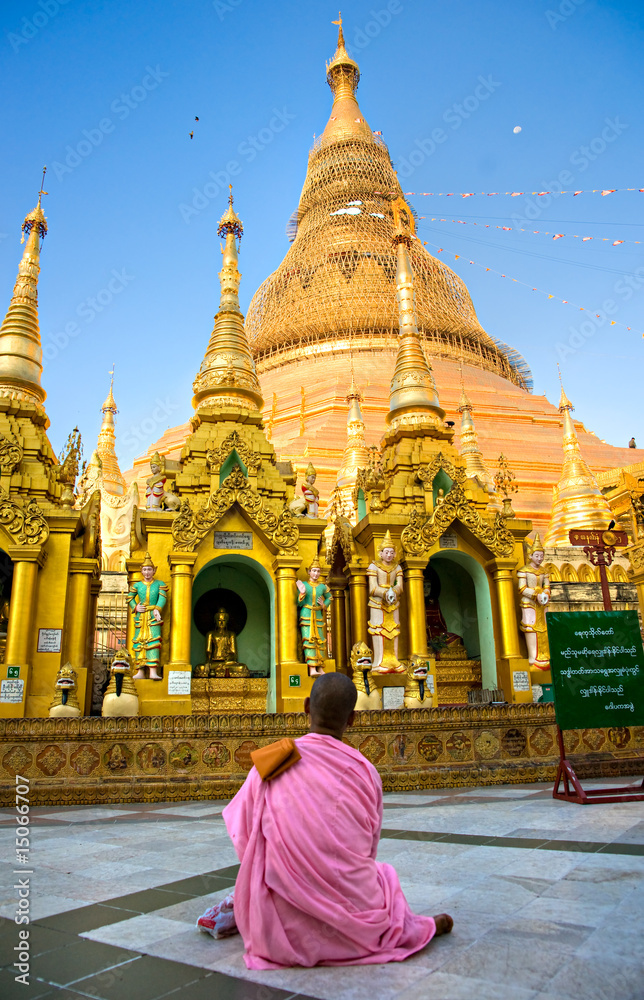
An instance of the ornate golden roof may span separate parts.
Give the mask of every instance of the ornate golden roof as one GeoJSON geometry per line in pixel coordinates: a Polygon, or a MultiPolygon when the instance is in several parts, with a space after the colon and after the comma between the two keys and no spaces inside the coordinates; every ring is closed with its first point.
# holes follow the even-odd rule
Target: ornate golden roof
{"type": "Polygon", "coordinates": [[[574,529],[606,529],[612,517],[608,502],[601,492],[596,479],[581,455],[579,443],[571,415],[573,408],[562,386],[559,410],[563,415],[563,438],[564,460],[561,478],[553,490],[553,505],[551,519],[544,540],[544,547],[569,546],[569,530],[574,529]]]}
{"type": "Polygon", "coordinates": [[[40,270],[40,245],[47,232],[47,224],[41,205],[42,189],[35,209],[26,216],[22,226],[23,236],[21,241],[27,240],[10,304],[0,330],[0,396],[32,402],[43,413],[46,394],[41,385],[42,361],[42,351],[39,328],[37,283],[40,270]]]}
{"type": "MultiPolygon", "coordinates": [[[[328,124],[310,152],[307,173],[294,223],[296,233],[292,245],[278,269],[266,279],[251,301],[245,325],[260,373],[294,358],[311,355],[395,346],[399,327],[395,298],[396,251],[392,243],[395,232],[393,203],[403,195],[385,143],[365,121],[355,96],[360,74],[357,64],[347,55],[340,25],[337,50],[327,69],[327,79],[334,96],[328,124]]],[[[530,373],[523,359],[488,335],[480,326],[464,282],[447,267],[429,254],[417,239],[408,251],[415,278],[419,332],[429,355],[458,358],[498,374],[525,388],[530,386],[530,373]]]]}
{"type": "Polygon", "coordinates": [[[193,384],[194,395],[193,404],[195,410],[217,407],[240,407],[247,410],[258,410],[264,405],[252,357],[247,340],[238,295],[241,275],[238,269],[237,240],[243,235],[243,226],[233,207],[232,185],[228,208],[220,220],[217,232],[220,237],[225,237],[222,269],[219,273],[221,289],[220,304],[203,362],[193,384]]]}
{"type": "Polygon", "coordinates": [[[117,410],[113,394],[113,382],[114,378],[112,370],[110,389],[107,397],[102,407],[103,418],[98,440],[96,452],[100,460],[102,469],[102,484],[108,493],[119,496],[124,494],[126,487],[126,482],[121,472],[115,450],[115,417],[117,410]]]}

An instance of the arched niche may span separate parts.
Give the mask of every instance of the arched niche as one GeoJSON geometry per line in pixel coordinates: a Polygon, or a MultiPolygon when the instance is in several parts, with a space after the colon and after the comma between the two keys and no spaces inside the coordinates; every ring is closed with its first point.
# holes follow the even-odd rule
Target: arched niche
{"type": "Polygon", "coordinates": [[[550,582],[559,582],[561,579],[561,575],[559,569],[555,564],[551,563],[547,563],[542,566],[542,572],[549,577],[550,582]]]}
{"type": "Polygon", "coordinates": [[[455,550],[442,550],[430,558],[430,565],[438,574],[441,584],[440,607],[449,631],[462,636],[469,658],[481,660],[483,688],[495,688],[497,684],[496,655],[491,601],[488,577],[483,567],[472,557],[466,553],[455,550]]]}
{"type": "Polygon", "coordinates": [[[585,563],[580,565],[577,574],[578,581],[581,583],[592,583],[596,582],[596,577],[594,569],[588,564],[585,563]]]}
{"type": "Polygon", "coordinates": [[[577,573],[571,564],[566,563],[561,566],[560,573],[561,581],[568,583],[579,583],[577,573]]]}
{"type": "Polygon", "coordinates": [[[367,514],[367,507],[364,492],[362,488],[360,487],[357,492],[357,522],[360,522],[367,514]]]}
{"type": "Polygon", "coordinates": [[[616,583],[626,583],[630,582],[626,570],[621,565],[615,565],[609,570],[607,570],[607,574],[612,581],[616,583]]]}
{"type": "Polygon", "coordinates": [[[274,712],[276,703],[275,680],[275,593],[272,578],[261,564],[243,554],[226,553],[212,560],[201,569],[194,580],[192,595],[191,647],[191,663],[193,667],[205,661],[206,636],[197,626],[194,613],[196,605],[206,594],[213,593],[213,615],[217,608],[216,591],[232,591],[244,604],[247,612],[245,624],[237,636],[238,655],[239,661],[247,665],[253,676],[268,678],[268,691],[267,710],[274,712]]]}
{"type": "Polygon", "coordinates": [[[221,487],[226,479],[232,472],[235,466],[239,466],[244,476],[248,479],[248,470],[235,448],[233,448],[222,464],[219,475],[219,487],[221,487]]]}
{"type": "Polygon", "coordinates": [[[439,489],[442,489],[445,497],[453,485],[453,481],[445,471],[445,470],[441,468],[434,477],[432,484],[433,505],[436,505],[439,489]]]}

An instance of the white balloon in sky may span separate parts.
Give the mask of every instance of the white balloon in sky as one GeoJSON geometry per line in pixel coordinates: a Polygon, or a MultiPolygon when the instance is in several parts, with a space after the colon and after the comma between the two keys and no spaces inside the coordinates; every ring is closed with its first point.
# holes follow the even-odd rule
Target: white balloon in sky
{"type": "Polygon", "coordinates": [[[515,126],[513,129],[514,134],[517,134],[521,132],[522,130],[521,126],[515,126]]]}

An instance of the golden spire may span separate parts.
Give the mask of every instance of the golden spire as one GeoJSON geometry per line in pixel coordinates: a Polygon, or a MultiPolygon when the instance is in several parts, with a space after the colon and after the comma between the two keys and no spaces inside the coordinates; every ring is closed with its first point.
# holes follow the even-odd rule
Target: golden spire
{"type": "Polygon", "coordinates": [[[386,422],[393,428],[403,425],[410,426],[426,425],[443,426],[444,410],[441,409],[431,368],[427,361],[421,345],[417,325],[413,270],[409,259],[408,250],[412,237],[405,231],[399,215],[394,241],[397,245],[396,298],[398,303],[399,321],[399,343],[394,373],[390,386],[390,407],[386,422]]]}
{"type": "Polygon", "coordinates": [[[360,404],[363,398],[356,386],[353,371],[351,383],[346,399],[349,408],[347,418],[347,440],[343,455],[342,462],[336,481],[343,494],[343,499],[350,501],[352,492],[357,479],[358,470],[367,466],[369,459],[369,451],[365,437],[365,425],[360,404]]]}
{"type": "Polygon", "coordinates": [[[240,310],[238,293],[241,277],[238,267],[237,244],[243,233],[243,225],[234,210],[231,184],[228,207],[221,219],[218,228],[218,235],[225,238],[222,269],[219,273],[221,288],[220,306],[215,318],[214,326],[202,364],[193,385],[194,392],[193,405],[196,410],[223,406],[255,410],[264,406],[254,364],[245,332],[243,316],[240,310]]]}
{"type": "Polygon", "coordinates": [[[482,486],[490,492],[494,492],[495,488],[493,479],[486,467],[478,443],[478,439],[472,415],[472,405],[466,393],[463,378],[462,365],[461,368],[461,382],[462,388],[458,410],[461,414],[460,443],[460,452],[465,461],[466,476],[478,480],[482,486]]]}
{"type": "Polygon", "coordinates": [[[564,390],[562,385],[559,410],[563,415],[563,440],[564,460],[561,478],[553,491],[553,505],[550,523],[543,544],[547,547],[569,546],[569,529],[606,529],[612,517],[608,503],[603,495],[593,474],[581,455],[579,443],[571,415],[573,407],[564,390]]]}
{"type": "MultiPolygon", "coordinates": [[[[21,241],[26,243],[8,311],[0,329],[0,396],[31,402],[43,413],[46,394],[40,383],[42,368],[42,352],[39,327],[37,285],[40,268],[40,244],[47,232],[47,224],[41,205],[42,194],[46,194],[41,184],[37,206],[26,217],[22,226],[23,237],[21,241]]],[[[46,170],[43,171],[43,185],[46,170]]]]}
{"type": "Polygon", "coordinates": [[[360,72],[357,63],[349,57],[345,47],[341,14],[339,20],[332,22],[338,26],[338,41],[334,56],[327,64],[327,81],[333,93],[334,99],[330,118],[319,141],[320,146],[330,142],[354,137],[374,142],[373,133],[362,115],[355,96],[360,78],[360,72]]]}
{"type": "Polygon", "coordinates": [[[115,417],[117,410],[113,394],[114,366],[110,372],[111,380],[109,393],[102,407],[103,418],[96,450],[101,461],[102,471],[102,484],[106,491],[114,495],[123,495],[126,489],[126,482],[121,472],[115,450],[115,417]]]}

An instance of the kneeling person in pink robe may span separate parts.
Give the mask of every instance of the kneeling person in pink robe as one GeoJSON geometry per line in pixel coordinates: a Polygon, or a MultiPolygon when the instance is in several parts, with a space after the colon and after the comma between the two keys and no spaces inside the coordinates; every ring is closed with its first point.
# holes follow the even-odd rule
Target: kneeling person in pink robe
{"type": "Polygon", "coordinates": [[[382,784],[376,768],[359,752],[341,741],[346,728],[353,723],[357,690],[347,676],[335,672],[317,678],[304,708],[310,715],[310,733],[295,741],[301,759],[273,780],[263,781],[254,767],[240,790],[222,814],[241,863],[234,894],[234,918],[244,941],[246,966],[256,970],[295,966],[346,965],[401,961],[424,947],[436,935],[450,932],[454,921],[444,913],[432,918],[411,913],[394,868],[375,860],[382,822],[382,784]]]}

